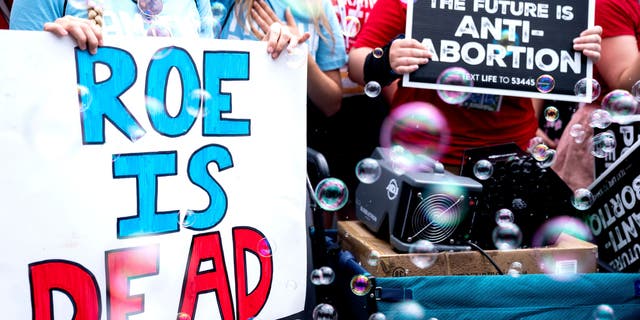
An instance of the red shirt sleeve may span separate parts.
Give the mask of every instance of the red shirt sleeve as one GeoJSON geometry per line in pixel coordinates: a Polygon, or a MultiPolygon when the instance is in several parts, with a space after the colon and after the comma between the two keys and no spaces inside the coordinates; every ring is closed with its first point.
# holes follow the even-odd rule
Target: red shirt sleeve
{"type": "Polygon", "coordinates": [[[603,30],[602,38],[629,35],[637,37],[637,33],[640,29],[639,23],[640,19],[640,5],[637,0],[598,0],[596,3],[596,7],[595,24],[602,26],[603,30]]]}
{"type": "Polygon", "coordinates": [[[363,26],[353,47],[367,47],[374,48],[383,46],[400,34],[405,33],[406,17],[406,5],[404,5],[398,0],[378,0],[372,10],[367,21],[363,26]]]}

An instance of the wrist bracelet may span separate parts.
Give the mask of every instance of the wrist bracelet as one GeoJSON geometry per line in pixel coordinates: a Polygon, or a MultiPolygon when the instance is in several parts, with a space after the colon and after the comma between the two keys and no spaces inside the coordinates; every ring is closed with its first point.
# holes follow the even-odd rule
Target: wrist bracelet
{"type": "Polygon", "coordinates": [[[395,80],[401,77],[401,74],[398,74],[393,71],[390,65],[389,53],[392,42],[398,39],[404,38],[403,33],[392,40],[382,48],[376,48],[371,52],[366,57],[363,69],[364,79],[365,83],[369,83],[371,81],[377,81],[382,87],[386,86],[395,80]]]}

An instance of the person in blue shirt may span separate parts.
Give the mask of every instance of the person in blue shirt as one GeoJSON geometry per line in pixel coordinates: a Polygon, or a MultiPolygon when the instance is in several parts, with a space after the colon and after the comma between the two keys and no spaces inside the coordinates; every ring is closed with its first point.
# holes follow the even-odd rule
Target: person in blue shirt
{"type": "MultiPolygon", "coordinates": [[[[15,0],[11,12],[9,27],[14,30],[44,30],[60,36],[71,36],[76,42],[79,48],[95,53],[103,41],[103,35],[164,36],[213,38],[214,20],[210,0],[22,0],[15,0]]],[[[280,48],[290,44],[295,45],[299,42],[285,25],[278,24],[271,27],[270,38],[272,47],[280,48]]]]}
{"type": "MultiPolygon", "coordinates": [[[[216,38],[225,39],[258,40],[266,40],[270,43],[276,43],[274,38],[277,33],[278,25],[285,25],[289,27],[298,42],[305,42],[308,48],[307,65],[307,95],[311,106],[308,110],[312,113],[319,111],[321,116],[331,116],[339,110],[341,105],[342,89],[339,69],[347,60],[342,30],[330,0],[212,0],[211,5],[214,12],[214,33],[216,38]],[[266,10],[270,13],[270,19],[263,19],[257,10],[266,10]]],[[[285,47],[268,45],[268,51],[276,58],[285,47]]]]}

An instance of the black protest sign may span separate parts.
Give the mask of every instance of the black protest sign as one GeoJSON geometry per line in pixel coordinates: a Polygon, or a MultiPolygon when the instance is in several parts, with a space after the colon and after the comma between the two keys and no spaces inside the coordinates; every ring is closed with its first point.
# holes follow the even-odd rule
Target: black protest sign
{"type": "Polygon", "coordinates": [[[595,176],[597,177],[605,171],[609,167],[633,145],[636,141],[640,140],[640,115],[632,115],[630,116],[621,116],[613,117],[611,124],[602,129],[598,128],[594,128],[594,136],[608,131],[612,133],[616,140],[615,150],[608,152],[603,152],[602,157],[595,157],[595,176]]]}
{"type": "Polygon", "coordinates": [[[418,40],[428,47],[434,57],[416,71],[404,77],[403,85],[410,87],[527,97],[578,102],[591,102],[592,62],[579,52],[573,51],[573,39],[594,23],[594,0],[583,1],[571,0],[547,0],[540,2],[494,0],[424,0],[420,1],[408,1],[407,14],[406,36],[418,40]],[[450,76],[451,82],[437,80],[455,67],[461,68],[467,72],[450,76]],[[576,96],[575,87],[579,80],[587,81],[585,94],[576,96]]]}
{"type": "Polygon", "coordinates": [[[589,187],[595,199],[592,205],[586,212],[584,216],[585,222],[589,225],[598,245],[599,258],[617,271],[626,272],[640,272],[640,166],[636,165],[640,162],[640,141],[637,141],[614,163],[589,187]]]}

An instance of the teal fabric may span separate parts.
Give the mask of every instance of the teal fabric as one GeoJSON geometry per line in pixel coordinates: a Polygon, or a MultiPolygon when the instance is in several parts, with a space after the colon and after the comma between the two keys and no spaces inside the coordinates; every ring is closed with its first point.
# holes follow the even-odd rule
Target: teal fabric
{"type": "MultiPolygon", "coordinates": [[[[414,299],[425,309],[425,319],[436,318],[440,320],[458,319],[481,320],[485,319],[496,320],[505,319],[548,320],[586,320],[605,319],[595,317],[594,312],[599,305],[605,304],[612,308],[617,320],[629,319],[640,320],[640,278],[640,274],[604,273],[576,275],[573,279],[558,280],[546,275],[523,275],[519,277],[503,276],[445,276],[376,278],[378,288],[412,288],[414,299]]],[[[380,312],[384,313],[388,319],[404,319],[397,310],[396,303],[388,301],[378,301],[377,306],[380,312]]]]}

